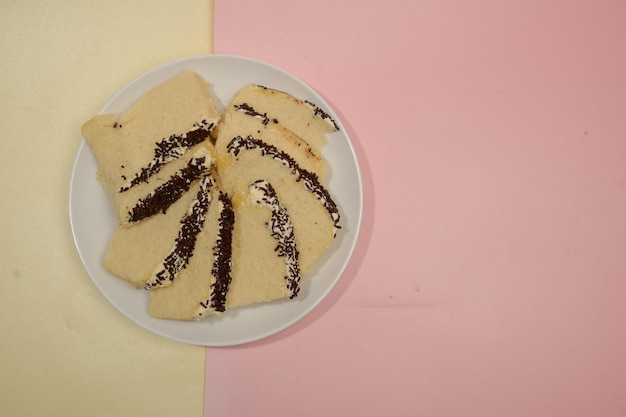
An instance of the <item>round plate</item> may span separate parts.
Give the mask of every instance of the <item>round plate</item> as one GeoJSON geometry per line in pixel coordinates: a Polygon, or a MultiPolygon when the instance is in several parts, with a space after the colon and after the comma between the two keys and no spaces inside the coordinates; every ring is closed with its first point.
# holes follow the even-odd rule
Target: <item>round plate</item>
{"type": "Polygon", "coordinates": [[[362,207],[362,183],[356,156],[346,131],[340,120],[323,98],[310,87],[285,71],[266,63],[244,57],[225,55],[205,55],[185,58],[153,69],[133,81],[114,96],[99,113],[120,113],[125,111],[143,94],[184,70],[193,70],[205,78],[212,86],[212,90],[218,101],[218,111],[228,104],[238,90],[251,83],[259,84],[284,91],[317,104],[336,120],[340,130],[331,134],[322,154],[329,167],[329,176],[326,185],[340,209],[342,226],[333,244],[309,275],[303,278],[301,292],[297,299],[260,304],[228,311],[219,316],[213,316],[197,322],[174,321],[157,319],[148,314],[148,293],[142,289],[136,289],[105,271],[101,263],[109,242],[117,226],[113,208],[105,191],[96,179],[97,161],[89,146],[83,141],[77,153],[71,178],[69,200],[71,226],[76,246],[87,272],[99,290],[120,312],[144,328],[167,338],[186,343],[205,346],[224,346],[241,344],[261,339],[288,327],[306,315],[326,296],[342,274],[354,249],[361,221],[362,207]]]}

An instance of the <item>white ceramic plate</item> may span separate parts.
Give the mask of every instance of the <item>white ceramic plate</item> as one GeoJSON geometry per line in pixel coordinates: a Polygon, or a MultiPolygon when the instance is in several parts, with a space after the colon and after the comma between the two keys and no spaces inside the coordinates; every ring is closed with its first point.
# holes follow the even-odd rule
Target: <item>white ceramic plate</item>
{"type": "Polygon", "coordinates": [[[148,294],[145,290],[132,288],[125,282],[107,273],[101,265],[108,243],[116,228],[115,214],[107,195],[96,179],[97,163],[94,155],[85,142],[81,144],[76,157],[71,178],[69,200],[71,225],[76,246],[87,272],[102,294],[124,315],[149,331],[180,342],[205,346],[223,346],[241,344],[261,339],[286,328],[305,316],[326,296],[342,274],[354,249],[361,221],[362,207],[362,184],[357,159],[345,129],[341,121],[321,96],[299,79],[276,67],[253,59],[227,55],[205,55],[186,58],[158,67],[137,78],[120,91],[106,104],[100,113],[119,113],[125,111],[144,93],[186,69],[195,71],[212,84],[213,91],[223,106],[228,104],[237,91],[249,83],[255,83],[282,90],[317,104],[337,121],[341,131],[331,134],[323,154],[329,166],[329,178],[326,185],[340,209],[342,226],[332,247],[326,253],[313,271],[302,280],[301,292],[297,299],[257,305],[228,311],[220,316],[210,317],[198,322],[171,321],[153,318],[147,313],[148,294]]]}

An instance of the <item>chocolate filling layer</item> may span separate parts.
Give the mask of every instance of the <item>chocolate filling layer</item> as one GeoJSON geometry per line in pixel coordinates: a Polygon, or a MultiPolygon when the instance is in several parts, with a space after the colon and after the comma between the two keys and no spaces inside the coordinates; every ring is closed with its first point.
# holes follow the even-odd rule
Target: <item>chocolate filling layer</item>
{"type": "Polygon", "coordinates": [[[292,173],[297,176],[297,181],[302,182],[305,188],[314,194],[319,201],[323,204],[329,214],[334,228],[336,237],[336,230],[342,228],[339,224],[340,216],[338,208],[336,204],[332,199],[329,193],[320,183],[316,174],[301,168],[292,157],[283,151],[278,150],[277,148],[251,136],[244,137],[238,136],[231,140],[227,147],[228,151],[236,157],[237,157],[242,150],[260,149],[263,156],[267,155],[280,162],[291,170],[292,173]]]}
{"type": "Polygon", "coordinates": [[[172,135],[157,142],[154,151],[154,158],[147,166],[142,168],[138,173],[136,173],[133,179],[122,186],[118,191],[125,192],[134,186],[144,182],[148,182],[150,177],[159,172],[162,166],[171,161],[181,157],[186,151],[207,138],[215,126],[204,119],[194,125],[194,129],[181,135],[172,135]]]}
{"type": "Polygon", "coordinates": [[[138,202],[136,206],[128,213],[128,221],[131,223],[139,221],[161,212],[165,213],[169,207],[181,197],[184,193],[188,191],[193,182],[209,170],[211,164],[207,164],[205,156],[196,158],[191,158],[186,166],[174,174],[168,181],[164,183],[138,202]]]}

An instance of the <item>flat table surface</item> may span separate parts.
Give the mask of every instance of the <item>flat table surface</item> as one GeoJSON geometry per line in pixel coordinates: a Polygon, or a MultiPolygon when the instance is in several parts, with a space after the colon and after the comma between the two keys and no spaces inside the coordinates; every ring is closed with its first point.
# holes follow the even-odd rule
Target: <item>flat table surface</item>
{"type": "Polygon", "coordinates": [[[32,1],[10,1],[2,16],[0,120],[0,168],[2,175],[0,272],[5,300],[0,307],[0,415],[49,415],[320,416],[616,416],[626,415],[626,216],[626,47],[625,4],[613,1],[540,2],[536,0],[423,2],[392,0],[387,2],[187,0],[170,5],[112,0],[101,10],[74,0],[52,7],[32,1]],[[68,188],[73,160],[81,140],[80,126],[126,83],[153,67],[181,57],[212,52],[248,56],[285,69],[314,88],[341,118],[358,156],[364,189],[363,221],[354,255],[337,285],[315,310],[290,328],[258,342],[224,348],[188,346],[152,334],[131,323],[104,300],[87,276],[72,241],[68,212],[68,188]]]}

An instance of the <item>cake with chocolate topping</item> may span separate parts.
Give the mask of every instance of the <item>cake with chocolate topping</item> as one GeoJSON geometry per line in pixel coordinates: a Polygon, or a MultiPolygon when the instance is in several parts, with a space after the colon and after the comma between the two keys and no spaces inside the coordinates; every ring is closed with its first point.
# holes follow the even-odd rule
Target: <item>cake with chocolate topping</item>
{"type": "Polygon", "coordinates": [[[181,184],[187,184],[199,178],[206,170],[207,164],[200,160],[189,157],[182,166],[170,163],[186,156],[200,143],[207,139],[221,117],[215,107],[207,82],[194,72],[185,71],[153,89],[140,98],[128,111],[118,115],[109,114],[96,116],[82,126],[83,137],[94,153],[98,162],[98,179],[111,198],[119,223],[125,225],[134,223],[152,215],[157,200],[170,199],[159,204],[164,211],[182,192],[170,192],[181,184]]]}
{"type": "Polygon", "coordinates": [[[300,137],[310,145],[312,149],[319,153],[328,140],[325,134],[339,130],[336,122],[318,106],[308,101],[297,98],[292,95],[282,91],[264,86],[252,84],[241,89],[231,103],[229,108],[246,108],[255,113],[265,116],[269,120],[276,121],[300,137]]]}
{"type": "MultiPolygon", "coordinates": [[[[292,131],[283,126],[277,119],[270,119],[264,114],[259,113],[253,108],[244,104],[231,104],[224,112],[217,128],[214,132],[217,139],[215,144],[217,152],[220,158],[217,162],[218,165],[227,163],[233,157],[227,152],[226,148],[231,139],[237,136],[243,136],[252,135],[292,156],[301,167],[315,173],[323,183],[327,175],[327,167],[319,152],[313,149],[310,144],[292,131]]],[[[234,97],[233,103],[240,101],[240,93],[234,97]]]]}
{"type": "Polygon", "coordinates": [[[104,258],[103,265],[106,270],[112,274],[127,281],[134,287],[144,288],[152,277],[158,265],[162,265],[163,261],[168,255],[177,241],[188,242],[194,237],[188,235],[180,238],[183,220],[192,207],[201,187],[201,181],[197,181],[190,186],[189,191],[183,194],[169,209],[166,213],[160,212],[146,220],[135,224],[131,227],[118,227],[110,241],[104,258]]]}
{"type": "Polygon", "coordinates": [[[328,168],[320,155],[328,133],[338,129],[336,123],[317,106],[278,90],[256,85],[246,86],[237,93],[222,115],[218,115],[206,82],[193,72],[186,71],[150,91],[124,114],[97,116],[83,125],[83,135],[99,161],[98,178],[111,198],[119,224],[104,257],[104,268],[134,286],[149,290],[149,313],[158,318],[178,320],[196,320],[231,309],[258,303],[299,297],[302,281],[331,245],[340,227],[339,209],[324,184],[328,168]]]}
{"type": "Polygon", "coordinates": [[[233,235],[232,271],[231,272],[232,282],[226,301],[226,307],[231,308],[286,298],[293,298],[298,295],[300,279],[299,253],[296,243],[294,227],[290,216],[271,184],[265,180],[257,180],[249,185],[234,201],[234,207],[236,219],[233,235]]]}

